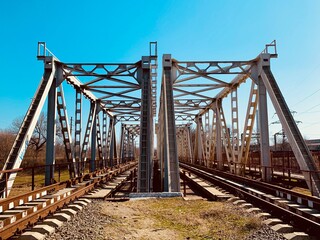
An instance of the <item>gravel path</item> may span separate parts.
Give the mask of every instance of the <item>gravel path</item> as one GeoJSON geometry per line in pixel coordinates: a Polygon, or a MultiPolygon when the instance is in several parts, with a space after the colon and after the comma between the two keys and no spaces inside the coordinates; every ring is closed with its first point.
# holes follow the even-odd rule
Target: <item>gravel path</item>
{"type": "Polygon", "coordinates": [[[109,220],[108,217],[101,214],[103,205],[101,201],[93,201],[89,204],[83,210],[78,212],[70,221],[64,223],[61,227],[56,229],[55,233],[52,234],[45,239],[50,240],[88,240],[86,239],[95,240],[100,240],[105,239],[104,226],[110,222],[110,218],[109,220]]]}
{"type": "MultiPolygon", "coordinates": [[[[107,237],[104,229],[108,223],[111,223],[112,219],[106,215],[102,214],[105,202],[101,201],[94,201],[86,207],[81,211],[78,212],[69,222],[65,222],[61,227],[56,229],[55,233],[52,234],[47,237],[46,240],[92,240],[113,239],[107,237]]],[[[265,226],[264,227],[253,233],[245,239],[248,240],[263,240],[267,239],[274,240],[284,240],[285,238],[279,234],[273,231],[269,227],[265,226]]],[[[116,239],[127,239],[120,236],[116,239]]],[[[171,239],[169,235],[167,239],[171,239]]]]}

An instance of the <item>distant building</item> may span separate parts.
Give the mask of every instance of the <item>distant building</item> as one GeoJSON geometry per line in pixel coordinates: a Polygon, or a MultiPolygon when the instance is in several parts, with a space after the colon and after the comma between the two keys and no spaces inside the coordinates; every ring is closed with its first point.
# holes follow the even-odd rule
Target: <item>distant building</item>
{"type": "Polygon", "coordinates": [[[320,150],[320,139],[313,139],[311,140],[305,140],[306,143],[310,150],[315,151],[320,150]]]}

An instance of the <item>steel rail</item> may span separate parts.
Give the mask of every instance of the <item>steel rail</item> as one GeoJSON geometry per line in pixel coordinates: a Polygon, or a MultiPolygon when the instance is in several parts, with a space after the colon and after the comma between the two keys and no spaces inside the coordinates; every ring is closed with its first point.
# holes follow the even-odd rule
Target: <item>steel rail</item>
{"type": "MultiPolygon", "coordinates": [[[[276,203],[276,200],[269,198],[265,195],[258,195],[245,189],[222,180],[215,176],[220,174],[220,171],[210,170],[210,172],[205,172],[209,169],[204,170],[198,166],[180,163],[180,166],[185,169],[214,184],[243,199],[260,208],[281,219],[286,222],[288,222],[297,228],[311,235],[317,235],[320,230],[320,220],[305,212],[296,212],[296,209],[287,205],[283,204],[276,203]]],[[[237,178],[237,183],[246,185],[246,187],[250,186],[251,187],[260,185],[256,181],[242,178],[237,176],[232,176],[237,178]]],[[[287,193],[292,191],[288,190],[269,184],[262,188],[264,188],[267,194],[281,190],[287,193]]],[[[311,198],[316,201],[319,202],[318,198],[308,196],[294,192],[305,200],[311,198]]],[[[231,179],[230,176],[232,174],[228,174],[229,179],[231,179]]],[[[262,183],[261,186],[265,184],[266,183],[262,183]]],[[[232,180],[236,180],[233,177],[232,180]]],[[[226,175],[223,176],[227,178],[226,175]]]]}
{"type": "Polygon", "coordinates": [[[244,183],[248,186],[251,186],[261,191],[277,196],[281,196],[289,200],[296,201],[300,201],[300,204],[308,205],[311,201],[313,206],[313,208],[319,211],[320,211],[320,198],[313,196],[311,196],[300,193],[275,185],[265,182],[263,182],[245,177],[244,177],[226,172],[221,171],[214,169],[207,168],[203,166],[193,164],[187,164],[189,165],[220,176],[226,177],[235,181],[244,183]]]}
{"type": "Polygon", "coordinates": [[[0,201],[0,209],[2,209],[0,216],[7,210],[14,210],[15,207],[22,206],[26,203],[44,197],[54,191],[56,191],[73,186],[76,182],[80,183],[84,181],[89,181],[86,183],[80,184],[67,193],[62,193],[51,198],[46,198],[37,205],[26,210],[21,210],[21,212],[14,214],[9,214],[13,216],[0,220],[0,240],[6,239],[22,231],[26,228],[35,224],[39,220],[43,219],[69,203],[79,198],[95,188],[99,182],[112,180],[111,178],[136,166],[138,162],[133,162],[120,166],[113,170],[108,170],[99,176],[102,171],[98,171],[86,175],[81,178],[74,179],[59,183],[54,184],[31,192],[29,193],[6,199],[0,201]]]}

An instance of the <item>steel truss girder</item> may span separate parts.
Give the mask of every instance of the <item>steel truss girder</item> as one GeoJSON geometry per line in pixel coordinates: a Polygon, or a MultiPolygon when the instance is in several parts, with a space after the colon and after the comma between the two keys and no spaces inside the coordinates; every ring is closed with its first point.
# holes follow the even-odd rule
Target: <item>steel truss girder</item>
{"type": "Polygon", "coordinates": [[[209,113],[208,111],[205,115],[205,127],[204,131],[205,139],[205,160],[204,164],[207,168],[208,167],[210,154],[210,129],[209,120],[210,122],[209,117],[209,113]]]}
{"type": "Polygon", "coordinates": [[[239,138],[240,140],[239,129],[238,110],[238,99],[237,88],[235,88],[231,90],[231,117],[232,119],[231,138],[232,152],[231,150],[232,156],[232,162],[236,163],[237,164],[238,163],[239,145],[239,138]]]}
{"type": "Polygon", "coordinates": [[[213,167],[214,159],[215,161],[216,146],[217,132],[216,128],[217,118],[216,109],[213,109],[212,123],[210,141],[210,150],[209,163],[209,167],[213,167]]]}
{"type": "Polygon", "coordinates": [[[91,103],[90,108],[90,112],[88,116],[88,119],[83,142],[81,152],[81,156],[80,173],[84,174],[86,160],[87,158],[86,154],[89,147],[89,141],[91,134],[92,134],[95,123],[97,108],[97,104],[93,103],[91,103]]]}
{"type": "Polygon", "coordinates": [[[107,151],[106,147],[107,139],[107,115],[106,111],[102,111],[103,116],[102,125],[102,152],[104,161],[103,162],[103,167],[106,167],[107,165],[107,151]]]}
{"type": "MultiPolygon", "coordinates": [[[[232,131],[232,145],[230,159],[234,162],[245,163],[248,155],[253,129],[254,120],[258,104],[259,104],[259,121],[261,161],[263,176],[264,181],[269,181],[271,177],[270,166],[271,168],[267,112],[267,98],[266,93],[268,93],[276,110],[300,166],[300,168],[304,173],[307,182],[312,193],[319,196],[320,182],[320,177],[311,155],[295,123],[278,87],[270,69],[270,58],[277,57],[276,46],[275,41],[270,44],[266,45],[266,49],[257,58],[250,61],[240,62],[233,64],[230,62],[185,62],[173,61],[177,70],[177,76],[173,82],[173,90],[177,93],[174,97],[176,114],[176,120],[182,120],[195,119],[206,114],[211,109],[215,109],[215,113],[220,111],[217,108],[217,102],[221,100],[231,93],[232,131]],[[236,90],[240,84],[244,83],[249,76],[256,84],[253,83],[249,99],[248,108],[244,129],[244,136],[241,145],[241,151],[239,145],[238,110],[237,95],[236,90]],[[223,87],[221,91],[208,101],[205,92],[210,89],[218,88],[223,87]],[[230,82],[216,78],[221,74],[239,74],[230,82]],[[213,84],[204,82],[198,83],[192,83],[188,82],[200,77],[213,84]],[[195,109],[200,109],[199,113],[192,117],[195,109]],[[274,48],[274,52],[269,53],[270,48],[274,48]],[[224,63],[227,65],[223,67],[219,63],[224,63]],[[191,97],[197,100],[198,101],[191,101],[191,97]],[[234,67],[238,69],[234,71],[234,67]]],[[[216,132],[216,136],[212,135],[218,139],[222,139],[221,132],[224,128],[220,123],[224,121],[219,117],[212,117],[218,121],[213,123],[212,130],[216,132]]],[[[217,140],[216,147],[211,147],[210,151],[217,148],[217,160],[222,153],[218,153],[221,149],[221,141],[217,140]]]]}
{"type": "Polygon", "coordinates": [[[114,118],[112,117],[109,118],[109,123],[107,135],[106,148],[106,158],[108,162],[107,161],[107,166],[113,167],[114,163],[115,149],[115,128],[116,122],[114,118]]]}
{"type": "MultiPolygon", "coordinates": [[[[140,106],[141,109],[141,99],[134,96],[136,91],[141,91],[141,85],[140,81],[137,77],[137,72],[141,67],[141,61],[134,64],[69,64],[63,64],[64,68],[64,74],[68,82],[69,83],[79,88],[85,97],[86,97],[93,101],[100,100],[101,108],[107,111],[108,115],[111,116],[116,115],[118,111],[125,109],[136,111],[140,106]],[[75,77],[79,77],[83,79],[88,77],[92,80],[82,83],[75,77]],[[100,71],[108,71],[109,75],[98,76],[100,71]],[[116,78],[113,76],[124,77],[125,79],[116,78]],[[108,70],[108,66],[115,69],[108,70]],[[92,94],[94,93],[99,94],[98,97],[92,94]],[[130,71],[130,73],[125,73],[126,71],[130,71]],[[94,65],[98,65],[95,68],[94,65]],[[110,88],[113,91],[109,91],[110,88]]],[[[125,114],[124,119],[130,118],[130,112],[125,114]]],[[[136,117],[135,121],[137,121],[136,117]]]]}
{"type": "Polygon", "coordinates": [[[138,81],[136,74],[137,70],[141,65],[140,61],[135,63],[120,63],[122,64],[113,63],[64,63],[64,68],[67,76],[91,76],[97,78],[86,83],[86,85],[92,84],[97,82],[103,79],[107,79],[113,76],[127,76],[134,77],[138,81]]]}
{"type": "Polygon", "coordinates": [[[55,77],[53,80],[52,84],[48,93],[47,110],[47,131],[46,144],[45,175],[45,184],[46,186],[51,184],[54,178],[54,167],[53,167],[55,163],[55,147],[56,125],[56,118],[57,96],[57,85],[59,80],[57,75],[58,71],[55,72],[55,77]]]}
{"type": "Polygon", "coordinates": [[[190,125],[188,124],[184,127],[183,132],[184,139],[183,146],[185,159],[186,158],[190,161],[188,162],[194,163],[193,154],[193,150],[191,141],[190,130],[190,125]]]}
{"type": "Polygon", "coordinates": [[[131,121],[135,122],[140,121],[140,116],[134,116],[126,115],[128,116],[121,115],[123,116],[116,116],[115,115],[116,119],[117,122],[122,121],[131,121]]]}
{"type": "MultiPolygon", "coordinates": [[[[173,65],[177,68],[179,73],[178,77],[185,74],[190,74],[194,75],[203,76],[209,78],[211,74],[247,74],[249,70],[247,67],[251,65],[255,60],[245,61],[178,61],[174,60],[173,65]]],[[[216,79],[212,78],[213,81],[221,82],[225,83],[222,81],[217,81],[216,79]]]]}
{"type": "MultiPolygon", "coordinates": [[[[136,97],[134,92],[141,89],[141,81],[138,76],[139,69],[142,67],[143,63],[139,61],[135,63],[123,63],[119,64],[113,63],[103,63],[99,64],[89,63],[86,64],[82,63],[63,63],[64,73],[67,78],[72,77],[78,77],[82,79],[88,79],[81,85],[81,89],[100,94],[100,97],[98,97],[108,110],[109,112],[113,112],[114,109],[121,109],[125,107],[131,108],[134,101],[136,107],[141,107],[141,99],[136,97]],[[112,88],[112,92],[108,90],[112,88]],[[118,104],[113,102],[113,101],[118,102],[118,104]]],[[[152,85],[153,111],[155,111],[156,105],[155,106],[156,92],[155,88],[156,86],[157,71],[156,73],[157,63],[157,56],[151,56],[152,81],[152,85]]]]}
{"type": "Polygon", "coordinates": [[[216,135],[222,137],[217,139],[218,142],[222,142],[225,149],[225,152],[227,159],[228,164],[230,168],[232,167],[233,163],[231,160],[232,160],[232,149],[230,141],[230,137],[229,132],[227,127],[223,109],[221,101],[218,101],[217,104],[215,111],[216,110],[217,123],[219,127],[216,129],[219,129],[220,133],[216,135]]]}
{"type": "MultiPolygon", "coordinates": [[[[258,95],[258,90],[257,86],[253,80],[251,86],[251,87],[248,104],[246,116],[244,124],[243,137],[242,137],[240,153],[238,154],[239,158],[238,163],[239,161],[242,165],[243,163],[242,168],[247,162],[250,148],[250,144],[252,136],[256,113],[259,98],[258,95]]],[[[245,169],[242,169],[242,174],[244,170],[245,169]]]]}
{"type": "Polygon", "coordinates": [[[196,125],[195,141],[194,152],[194,160],[200,164],[203,165],[204,162],[206,157],[205,152],[205,139],[203,126],[202,117],[198,117],[195,119],[196,125]]]}
{"type": "Polygon", "coordinates": [[[141,101],[139,100],[131,100],[133,101],[125,100],[102,100],[101,103],[105,105],[103,106],[107,109],[116,108],[127,109],[133,109],[140,108],[141,106],[141,101]]]}
{"type": "Polygon", "coordinates": [[[185,107],[194,108],[198,109],[201,108],[205,107],[212,102],[212,98],[211,98],[207,100],[201,99],[184,99],[174,100],[175,108],[185,107]]]}
{"type": "Polygon", "coordinates": [[[134,140],[135,138],[138,134],[140,126],[138,125],[132,125],[122,124],[121,129],[120,151],[120,159],[121,163],[125,163],[127,160],[128,159],[133,159],[134,157],[134,140]]]}
{"type": "Polygon", "coordinates": [[[101,132],[100,119],[98,113],[96,116],[96,131],[97,135],[96,133],[97,148],[98,152],[99,160],[101,160],[101,166],[102,168],[102,164],[104,159],[103,152],[102,141],[101,132]]]}
{"type": "Polygon", "coordinates": [[[127,150],[128,144],[127,133],[127,129],[125,128],[125,124],[122,124],[121,126],[121,130],[120,147],[120,160],[122,164],[124,158],[127,157],[127,150]]]}
{"type": "Polygon", "coordinates": [[[74,157],[76,162],[77,168],[76,175],[80,175],[80,170],[81,154],[82,138],[81,140],[82,120],[82,94],[81,90],[77,87],[74,89],[76,90],[75,109],[75,122],[74,127],[75,125],[74,138],[74,157]]]}
{"type": "Polygon", "coordinates": [[[78,176],[77,175],[77,168],[75,159],[75,155],[72,137],[71,135],[71,131],[69,122],[68,117],[64,95],[62,84],[60,84],[60,85],[57,89],[57,107],[59,119],[61,127],[62,135],[64,143],[67,161],[69,164],[70,162],[69,170],[69,174],[70,178],[78,176]]]}
{"type": "MultiPolygon", "coordinates": [[[[12,148],[4,165],[3,170],[7,170],[16,169],[20,167],[22,160],[27,149],[28,145],[44,104],[49,91],[53,82],[55,71],[55,64],[52,57],[47,57],[44,59],[45,65],[45,70],[44,75],[34,97],[30,106],[25,116],[12,148]]],[[[5,178],[4,174],[0,175],[1,182],[0,185],[0,191],[3,197],[7,197],[11,190],[14,181],[17,173],[11,173],[8,177],[9,179],[6,186],[5,178]]]]}
{"type": "Polygon", "coordinates": [[[311,154],[306,144],[288,107],[282,94],[270,69],[270,63],[268,54],[261,54],[261,60],[260,64],[261,69],[260,76],[267,90],[283,128],[287,136],[292,149],[310,190],[313,195],[320,196],[320,176],[311,154]]]}
{"type": "MultiPolygon", "coordinates": [[[[48,50],[42,41],[38,45],[38,59],[43,60],[45,65],[45,71],[44,76],[31,105],[27,113],[13,148],[5,165],[4,170],[16,168],[20,165],[45,100],[49,95],[48,109],[47,164],[54,164],[55,146],[55,131],[56,125],[55,121],[56,109],[57,108],[62,129],[66,153],[68,162],[72,162],[70,170],[70,176],[73,171],[83,171],[84,167],[78,168],[74,163],[84,163],[86,160],[86,153],[88,149],[89,139],[91,134],[91,147],[95,149],[97,144],[99,158],[101,160],[109,158],[111,167],[113,164],[113,157],[117,159],[115,125],[118,120],[143,121],[138,111],[143,110],[141,99],[134,96],[144,86],[143,79],[140,74],[143,68],[148,68],[150,73],[150,88],[148,85],[148,94],[149,98],[148,102],[144,102],[146,106],[151,106],[150,116],[155,115],[156,101],[157,56],[155,55],[144,57],[139,61],[133,64],[69,64],[63,63],[48,50]],[[75,126],[75,132],[74,147],[71,135],[71,131],[68,120],[63,92],[61,83],[65,80],[76,89],[75,126]],[[82,95],[91,101],[91,107],[83,142],[81,141],[82,95]],[[104,114],[102,125],[102,141],[101,138],[100,125],[98,112],[102,110],[104,114]],[[108,129],[108,135],[107,137],[106,116],[110,117],[111,123],[108,129]],[[82,83],[77,77],[88,80],[82,83]],[[99,93],[100,97],[95,96],[93,92],[99,93]],[[115,112],[117,116],[113,116],[115,112]]],[[[140,128],[145,126],[134,127],[130,126],[127,131],[128,135],[128,155],[134,157],[134,139],[141,133],[140,128]]],[[[6,189],[4,189],[5,180],[1,187],[6,196],[10,191],[16,174],[12,173],[6,189]]],[[[46,184],[50,184],[53,177],[54,166],[46,168],[46,184]]],[[[96,150],[92,150],[91,153],[91,171],[95,168],[94,163],[96,150]]],[[[152,130],[148,136],[151,143],[153,140],[152,132],[153,126],[152,121],[147,127],[152,130]]],[[[152,159],[153,151],[153,146],[150,142],[149,155],[152,159]]]]}
{"type": "Polygon", "coordinates": [[[126,124],[125,126],[128,131],[129,134],[135,138],[140,135],[140,125],[138,124],[126,124]]]}

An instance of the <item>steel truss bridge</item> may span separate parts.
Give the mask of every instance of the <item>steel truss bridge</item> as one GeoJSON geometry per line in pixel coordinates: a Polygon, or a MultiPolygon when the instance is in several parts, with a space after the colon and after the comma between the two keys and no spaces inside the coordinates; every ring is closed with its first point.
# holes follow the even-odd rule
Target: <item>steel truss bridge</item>
{"type": "MultiPolygon", "coordinates": [[[[47,131],[45,185],[50,185],[53,174],[55,158],[56,114],[60,122],[65,151],[65,157],[69,164],[70,178],[82,175],[88,158],[91,172],[98,168],[110,167],[138,157],[138,179],[137,186],[138,192],[151,192],[156,184],[164,192],[180,192],[179,160],[211,167],[215,166],[222,171],[226,163],[231,173],[240,175],[244,173],[252,139],[255,134],[253,128],[256,118],[258,123],[262,173],[263,181],[271,181],[271,168],[268,121],[267,94],[271,100],[310,190],[316,196],[320,195],[320,178],[311,154],[294,120],[270,68],[270,60],[277,57],[276,42],[272,41],[255,59],[243,61],[179,61],[164,53],[162,60],[162,75],[157,120],[155,124],[157,105],[157,42],[150,42],[150,56],[144,56],[136,63],[64,63],[48,50],[44,42],[38,42],[38,59],[44,62],[44,71],[42,79],[31,103],[3,169],[8,171],[19,168],[38,119],[47,100],[47,131]],[[73,108],[74,114],[74,132],[69,121],[63,83],[70,85],[75,97],[73,108]],[[247,82],[251,84],[244,118],[240,118],[238,95],[238,89],[247,82]],[[90,109],[86,115],[83,110],[84,100],[88,102],[90,109]],[[139,156],[136,156],[135,141],[139,142],[139,156]],[[121,125],[121,131],[116,131],[116,124],[121,125]],[[232,117],[227,121],[227,111],[232,117]],[[156,136],[156,153],[154,143],[154,136],[156,136]],[[116,148],[118,141],[120,149],[116,148]],[[195,125],[195,132],[191,131],[195,125]]],[[[0,175],[0,192],[9,193],[13,185],[17,172],[0,175]]]]}

